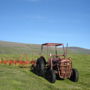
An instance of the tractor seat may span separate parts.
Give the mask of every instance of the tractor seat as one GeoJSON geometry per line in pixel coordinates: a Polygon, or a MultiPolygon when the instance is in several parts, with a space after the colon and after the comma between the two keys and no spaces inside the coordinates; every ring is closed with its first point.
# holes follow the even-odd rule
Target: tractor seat
{"type": "Polygon", "coordinates": [[[61,60],[59,57],[53,57],[49,59],[48,62],[50,65],[51,63],[51,59],[53,64],[54,62],[54,64],[61,60]]]}
{"type": "Polygon", "coordinates": [[[52,62],[55,63],[56,63],[61,60],[60,59],[59,57],[54,57],[53,59],[52,57],[52,62]]]}

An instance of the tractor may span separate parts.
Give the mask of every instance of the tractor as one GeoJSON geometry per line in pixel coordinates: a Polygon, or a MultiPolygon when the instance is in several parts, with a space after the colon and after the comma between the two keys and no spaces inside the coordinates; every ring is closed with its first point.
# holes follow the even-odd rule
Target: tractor
{"type": "Polygon", "coordinates": [[[32,71],[38,75],[41,76],[45,77],[46,79],[52,83],[56,83],[54,82],[58,79],[65,80],[63,79],[68,79],[74,82],[77,82],[79,78],[79,75],[78,70],[72,67],[72,61],[70,57],[67,57],[67,47],[64,47],[64,44],[60,43],[45,43],[41,45],[41,52],[40,56],[36,61],[36,63],[32,65],[32,71]],[[47,51],[46,53],[48,54],[48,60],[46,60],[45,55],[44,57],[45,53],[44,54],[43,56],[42,53],[45,52],[44,47],[46,47],[45,49],[47,49],[47,51]],[[49,49],[48,47],[51,47],[54,51],[53,53],[55,54],[50,53],[52,52],[49,53],[49,49]],[[63,54],[57,54],[59,53],[58,50],[60,49],[62,53],[63,50],[63,54]],[[62,46],[62,48],[58,47],[61,46],[62,46]]]}

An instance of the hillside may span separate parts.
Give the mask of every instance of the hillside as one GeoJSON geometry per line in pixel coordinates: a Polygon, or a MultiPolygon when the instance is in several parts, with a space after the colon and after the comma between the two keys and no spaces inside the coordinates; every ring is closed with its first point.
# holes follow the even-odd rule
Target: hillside
{"type": "Polygon", "coordinates": [[[77,47],[70,47],[68,48],[72,53],[81,54],[90,54],[90,49],[88,49],[77,47]]]}
{"type": "MultiPolygon", "coordinates": [[[[20,43],[12,42],[0,41],[0,54],[24,54],[22,53],[27,54],[33,54],[31,53],[36,54],[39,52],[40,52],[40,45],[38,44],[28,44],[20,43]]],[[[84,54],[90,54],[90,50],[88,49],[81,48],[77,47],[69,47],[68,50],[69,53],[84,54]]]]}
{"type": "Polygon", "coordinates": [[[23,54],[23,53],[27,54],[31,54],[33,51],[33,53],[37,53],[40,49],[40,45],[30,44],[17,43],[13,42],[0,41],[0,54],[23,54]]]}
{"type": "Polygon", "coordinates": [[[76,55],[69,55],[72,57],[73,67],[77,69],[79,72],[79,81],[77,82],[73,82],[68,79],[62,80],[55,80],[57,81],[53,84],[49,82],[44,78],[36,75],[30,71],[30,68],[19,68],[18,66],[10,65],[12,66],[0,64],[0,90],[90,90],[90,55],[86,55],[78,54],[76,55]]]}

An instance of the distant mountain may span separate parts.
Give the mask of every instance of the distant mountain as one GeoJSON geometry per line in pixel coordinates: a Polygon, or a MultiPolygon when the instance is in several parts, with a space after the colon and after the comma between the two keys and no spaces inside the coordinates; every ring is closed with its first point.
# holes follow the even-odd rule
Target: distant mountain
{"type": "MultiPolygon", "coordinates": [[[[0,41],[0,54],[34,54],[38,53],[39,54],[40,53],[40,49],[41,45],[39,44],[26,44],[22,43],[10,42],[4,41],[0,41]]],[[[90,54],[90,49],[86,49],[78,47],[69,47],[68,50],[69,53],[84,54],[90,54]]],[[[53,48],[52,49],[53,51],[53,48]]]]}
{"type": "Polygon", "coordinates": [[[35,53],[39,52],[40,48],[40,45],[36,44],[26,44],[22,43],[10,42],[4,41],[0,41],[0,54],[28,54],[35,53]]]}
{"type": "Polygon", "coordinates": [[[72,53],[83,54],[90,54],[90,49],[88,49],[77,47],[70,47],[68,48],[72,53]]]}

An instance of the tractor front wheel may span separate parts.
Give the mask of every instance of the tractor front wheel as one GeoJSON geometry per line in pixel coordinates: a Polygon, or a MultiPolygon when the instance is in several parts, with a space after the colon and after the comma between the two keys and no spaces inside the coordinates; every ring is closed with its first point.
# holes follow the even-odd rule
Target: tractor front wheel
{"type": "Polygon", "coordinates": [[[46,79],[52,83],[55,83],[56,79],[56,75],[54,71],[55,70],[47,70],[46,73],[46,79]]]}
{"type": "Polygon", "coordinates": [[[74,82],[78,82],[79,78],[79,73],[77,69],[72,69],[72,73],[70,78],[69,79],[74,82]]]}

